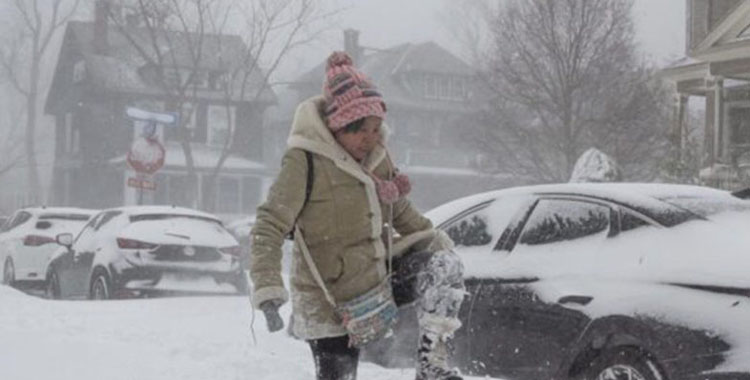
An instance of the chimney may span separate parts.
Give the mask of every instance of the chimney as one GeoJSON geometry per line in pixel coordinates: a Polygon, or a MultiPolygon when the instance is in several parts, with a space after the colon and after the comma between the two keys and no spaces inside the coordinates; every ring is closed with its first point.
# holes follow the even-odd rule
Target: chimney
{"type": "Polygon", "coordinates": [[[359,63],[361,56],[362,49],[359,44],[359,34],[360,32],[354,29],[345,29],[344,32],[344,48],[345,52],[351,56],[355,64],[359,63]]]}
{"type": "Polygon", "coordinates": [[[98,54],[106,54],[108,47],[108,20],[110,12],[110,5],[109,0],[97,0],[95,6],[94,32],[93,43],[94,51],[98,54]]]}

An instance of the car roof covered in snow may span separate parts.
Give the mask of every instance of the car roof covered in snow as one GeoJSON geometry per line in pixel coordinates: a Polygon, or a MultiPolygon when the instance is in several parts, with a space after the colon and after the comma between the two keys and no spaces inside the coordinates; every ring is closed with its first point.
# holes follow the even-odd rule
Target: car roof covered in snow
{"type": "Polygon", "coordinates": [[[709,198],[730,201],[738,201],[739,198],[734,197],[727,191],[698,186],[688,185],[641,183],[563,183],[559,184],[552,184],[515,187],[472,195],[467,197],[457,199],[437,207],[427,212],[426,216],[438,224],[447,218],[470,207],[498,198],[540,195],[574,195],[590,197],[614,202],[640,209],[657,210],[674,207],[661,201],[665,199],[684,198],[709,198]]]}
{"type": "Polygon", "coordinates": [[[220,221],[215,215],[188,208],[172,206],[125,206],[106,210],[107,211],[121,211],[125,214],[130,216],[143,215],[178,215],[193,216],[220,221]]]}
{"type": "Polygon", "coordinates": [[[95,209],[91,209],[68,207],[54,207],[38,206],[36,207],[26,207],[20,210],[26,211],[32,214],[37,215],[45,214],[66,215],[74,215],[78,214],[92,216],[100,211],[95,209]]]}

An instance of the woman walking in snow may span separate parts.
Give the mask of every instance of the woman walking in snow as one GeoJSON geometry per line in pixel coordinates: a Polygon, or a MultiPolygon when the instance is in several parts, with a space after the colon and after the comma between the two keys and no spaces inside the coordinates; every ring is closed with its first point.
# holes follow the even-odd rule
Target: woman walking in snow
{"type": "Polygon", "coordinates": [[[253,283],[252,300],[254,307],[263,310],[272,332],[283,327],[277,309],[290,298],[281,278],[282,241],[294,230],[295,245],[290,280],[292,307],[289,330],[293,336],[308,341],[312,351],[318,380],[355,380],[360,348],[351,344],[353,336],[342,321],[336,305],[359,298],[390,278],[396,305],[417,302],[420,342],[418,347],[417,380],[461,380],[460,374],[447,365],[446,341],[460,325],[457,315],[464,293],[461,262],[452,251],[453,244],[446,234],[433,228],[431,222],[419,213],[405,197],[410,191],[409,178],[397,172],[384,146],[386,105],[374,85],[356,68],[348,55],[337,51],[328,58],[323,94],[304,101],[297,108],[281,170],[270,190],[266,201],[258,207],[256,222],[251,233],[252,252],[250,274],[253,283]],[[400,235],[399,241],[391,247],[392,229],[400,235]]]}

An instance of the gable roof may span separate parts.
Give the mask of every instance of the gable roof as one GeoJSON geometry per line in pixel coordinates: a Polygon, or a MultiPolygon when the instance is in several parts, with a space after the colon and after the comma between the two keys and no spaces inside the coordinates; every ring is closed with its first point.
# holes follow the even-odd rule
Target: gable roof
{"type": "MultiPolygon", "coordinates": [[[[45,109],[49,112],[54,108],[58,96],[65,93],[68,82],[58,77],[67,73],[60,67],[66,54],[77,54],[85,63],[87,83],[96,88],[114,92],[146,94],[153,95],[168,95],[158,86],[141,75],[143,69],[160,63],[169,68],[175,67],[189,69],[196,67],[200,70],[224,72],[229,72],[240,69],[244,61],[243,55],[247,49],[242,39],[235,35],[206,34],[200,37],[196,34],[171,31],[160,31],[156,39],[158,48],[155,47],[149,29],[138,27],[125,27],[110,25],[107,34],[107,51],[103,55],[94,49],[94,22],[72,21],[68,23],[54,78],[49,92],[45,109]],[[200,43],[201,49],[192,48],[200,43]],[[201,50],[198,56],[195,50],[201,50]]],[[[265,82],[263,70],[254,70],[249,79],[248,88],[261,93],[255,101],[271,103],[276,101],[275,95],[265,82]]],[[[224,96],[221,91],[198,90],[198,98],[223,100],[224,96]]],[[[232,94],[233,100],[239,101],[239,93],[232,94]]]]}
{"type": "MultiPolygon", "coordinates": [[[[433,74],[459,76],[469,79],[474,76],[474,71],[470,66],[434,42],[427,42],[418,44],[406,43],[388,49],[380,50],[364,55],[354,64],[371,79],[386,100],[387,104],[398,104],[411,107],[424,107],[428,108],[445,107],[461,109],[466,108],[465,102],[446,102],[445,100],[424,98],[420,88],[414,88],[412,83],[405,79],[413,74],[433,74]]],[[[318,89],[322,88],[325,71],[325,61],[296,80],[291,87],[298,90],[303,90],[313,88],[318,89]]]]}
{"type": "MultiPolygon", "coordinates": [[[[709,56],[717,50],[725,50],[732,45],[744,42],[743,32],[750,26],[750,2],[746,1],[740,1],[724,15],[718,24],[708,32],[708,34],[695,45],[690,53],[690,56],[697,57],[709,56]]],[[[747,48],[743,43],[742,48],[747,48]]]]}

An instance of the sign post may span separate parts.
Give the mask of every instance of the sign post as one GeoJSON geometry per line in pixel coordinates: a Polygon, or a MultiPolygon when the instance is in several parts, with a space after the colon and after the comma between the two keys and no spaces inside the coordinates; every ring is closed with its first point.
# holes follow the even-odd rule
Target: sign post
{"type": "Polygon", "coordinates": [[[144,190],[155,191],[156,184],[151,177],[164,166],[166,151],[157,134],[157,123],[167,126],[176,125],[177,119],[176,113],[156,113],[132,107],[126,109],[127,116],[133,121],[134,127],[142,126],[139,136],[134,139],[126,158],[128,165],[136,172],[136,176],[127,178],[127,186],[138,189],[138,205],[143,204],[143,194],[144,190]]]}

